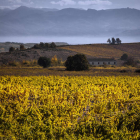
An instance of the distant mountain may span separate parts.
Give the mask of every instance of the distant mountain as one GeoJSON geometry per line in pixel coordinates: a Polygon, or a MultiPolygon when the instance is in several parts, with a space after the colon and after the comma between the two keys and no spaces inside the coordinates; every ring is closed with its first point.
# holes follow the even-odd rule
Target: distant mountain
{"type": "Polygon", "coordinates": [[[56,9],[42,8],[30,8],[23,6],[20,7],[14,10],[7,11],[1,11],[0,9],[0,36],[20,36],[29,35],[38,36],[42,35],[42,36],[59,35],[63,36],[78,35],[78,36],[85,35],[104,36],[108,35],[109,36],[140,36],[140,10],[133,9],[127,8],[118,9],[102,10],[96,11],[98,10],[90,9],[86,10],[80,9],[68,8],[60,10],[56,9]]]}
{"type": "Polygon", "coordinates": [[[55,11],[58,11],[58,9],[52,8],[54,9],[48,8],[39,8],[42,10],[46,12],[53,11],[51,12],[55,11]]]}
{"type": "Polygon", "coordinates": [[[140,36],[140,28],[138,29],[127,30],[120,32],[122,33],[117,34],[117,36],[129,36],[127,37],[136,36],[140,36]]]}

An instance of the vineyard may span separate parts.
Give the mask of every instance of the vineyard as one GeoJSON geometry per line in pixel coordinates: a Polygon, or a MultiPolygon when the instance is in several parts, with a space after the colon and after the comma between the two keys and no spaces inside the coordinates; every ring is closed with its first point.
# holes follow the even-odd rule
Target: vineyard
{"type": "Polygon", "coordinates": [[[63,77],[57,76],[32,76],[28,77],[12,76],[0,76],[0,139],[5,140],[32,140],[30,139],[37,140],[64,140],[71,139],[82,140],[86,140],[101,139],[99,140],[110,139],[114,140],[123,139],[140,139],[140,76],[132,76],[134,77],[126,76],[106,76],[102,77],[100,76],[96,77],[88,76],[67,76],[63,77]]]}
{"type": "Polygon", "coordinates": [[[62,49],[84,54],[88,57],[106,58],[111,58],[113,57],[117,59],[118,59],[125,53],[138,59],[140,59],[139,57],[140,55],[140,43],[124,43],[120,45],[116,45],[100,44],[91,44],[87,45],[89,44],[83,45],[74,45],[63,47],[59,47],[62,49]]]}

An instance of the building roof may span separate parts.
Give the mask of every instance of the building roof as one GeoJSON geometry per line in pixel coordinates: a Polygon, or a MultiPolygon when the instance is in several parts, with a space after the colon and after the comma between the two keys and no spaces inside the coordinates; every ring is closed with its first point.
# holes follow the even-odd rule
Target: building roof
{"type": "Polygon", "coordinates": [[[87,60],[89,61],[117,61],[113,58],[91,58],[89,59],[87,60]]]}

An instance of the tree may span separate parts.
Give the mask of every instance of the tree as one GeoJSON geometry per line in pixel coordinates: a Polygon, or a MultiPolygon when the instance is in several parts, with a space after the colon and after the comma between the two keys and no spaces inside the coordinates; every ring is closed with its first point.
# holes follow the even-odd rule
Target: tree
{"type": "Polygon", "coordinates": [[[124,54],[121,56],[121,60],[127,60],[128,59],[128,55],[127,54],[124,54]]]}
{"type": "Polygon", "coordinates": [[[49,43],[45,43],[44,46],[45,48],[49,48],[50,46],[50,44],[49,43]]]}
{"type": "Polygon", "coordinates": [[[110,44],[111,44],[111,42],[110,38],[106,41],[110,44]]]}
{"type": "Polygon", "coordinates": [[[53,65],[57,65],[58,64],[58,60],[56,54],[53,58],[52,56],[51,63],[53,65]]]}
{"type": "Polygon", "coordinates": [[[20,50],[25,50],[25,48],[23,44],[20,45],[20,50]]]}
{"type": "Polygon", "coordinates": [[[49,58],[45,57],[41,57],[38,59],[38,63],[39,65],[44,67],[45,68],[49,67],[51,64],[51,60],[49,58]]]}
{"type": "Polygon", "coordinates": [[[10,47],[9,50],[9,52],[11,52],[15,51],[15,48],[14,47],[10,47]]]}
{"type": "Polygon", "coordinates": [[[45,46],[43,42],[40,42],[39,46],[42,48],[44,48],[44,46],[45,46]]]}
{"type": "Polygon", "coordinates": [[[56,48],[56,45],[53,41],[50,45],[51,48],[56,48]]]}
{"type": "Polygon", "coordinates": [[[117,44],[121,44],[121,40],[118,38],[116,38],[116,42],[117,44]]]}
{"type": "Polygon", "coordinates": [[[113,37],[111,42],[110,38],[106,41],[110,44],[114,44],[113,45],[117,43],[117,44],[121,44],[121,40],[118,38],[117,37],[115,41],[115,38],[113,37]]]}
{"type": "Polygon", "coordinates": [[[112,39],[112,43],[114,46],[115,42],[116,42],[114,36],[112,39]]]}
{"type": "Polygon", "coordinates": [[[74,71],[88,70],[89,68],[89,64],[87,59],[85,55],[83,54],[77,54],[73,56],[69,56],[66,61],[65,63],[66,69],[67,70],[72,71],[76,70],[74,71]]]}
{"type": "Polygon", "coordinates": [[[71,71],[74,70],[74,61],[73,56],[69,56],[66,61],[65,63],[66,69],[67,70],[71,71]]]}
{"type": "Polygon", "coordinates": [[[33,48],[37,49],[41,49],[40,48],[39,44],[35,44],[33,48]]]}

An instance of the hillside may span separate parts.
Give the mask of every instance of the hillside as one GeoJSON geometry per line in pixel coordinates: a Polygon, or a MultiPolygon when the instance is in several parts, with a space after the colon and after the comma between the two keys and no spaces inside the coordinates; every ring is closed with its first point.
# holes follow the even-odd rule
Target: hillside
{"type": "Polygon", "coordinates": [[[76,45],[63,47],[59,47],[62,49],[71,51],[79,53],[82,53],[88,56],[89,57],[105,58],[109,58],[113,57],[117,59],[118,59],[125,53],[126,53],[130,56],[134,57],[138,59],[140,59],[140,43],[123,43],[125,44],[118,45],[102,44],[97,44],[81,45],[76,45]]]}
{"type": "MultiPolygon", "coordinates": [[[[24,43],[10,42],[3,42],[5,43],[1,42],[0,43],[0,53],[3,52],[9,52],[9,48],[11,47],[18,48],[19,49],[21,44],[23,44],[26,49],[29,48],[33,47],[36,43],[24,43]]],[[[56,42],[54,43],[58,46],[63,45],[69,45],[67,43],[63,42],[56,42]]],[[[50,43],[50,42],[49,41],[49,43],[50,43]]]]}
{"type": "Polygon", "coordinates": [[[68,56],[73,55],[77,53],[81,53],[85,54],[87,58],[111,58],[113,57],[118,60],[124,53],[127,53],[128,55],[133,57],[137,59],[138,60],[140,60],[140,43],[130,43],[128,44],[115,45],[103,44],[98,44],[80,45],[75,45],[59,46],[58,45],[56,49],[45,50],[47,49],[28,49],[21,51],[15,51],[10,53],[8,52],[0,53],[0,64],[5,63],[7,63],[13,61],[33,60],[39,60],[37,59],[41,56],[45,56],[51,58],[55,55],[58,57],[56,58],[63,60],[61,61],[65,61],[66,60],[68,56]]]}
{"type": "Polygon", "coordinates": [[[73,55],[77,53],[74,52],[65,50],[60,50],[56,49],[54,50],[50,50],[34,49],[28,49],[24,50],[20,51],[20,50],[12,52],[6,52],[0,53],[0,66],[3,62],[3,64],[7,64],[9,62],[18,61],[22,62],[21,61],[25,60],[29,61],[34,60],[38,60],[40,56],[44,56],[50,58],[54,57],[56,55],[58,59],[60,59],[64,61],[65,60],[66,60],[69,55],[73,55]]]}

